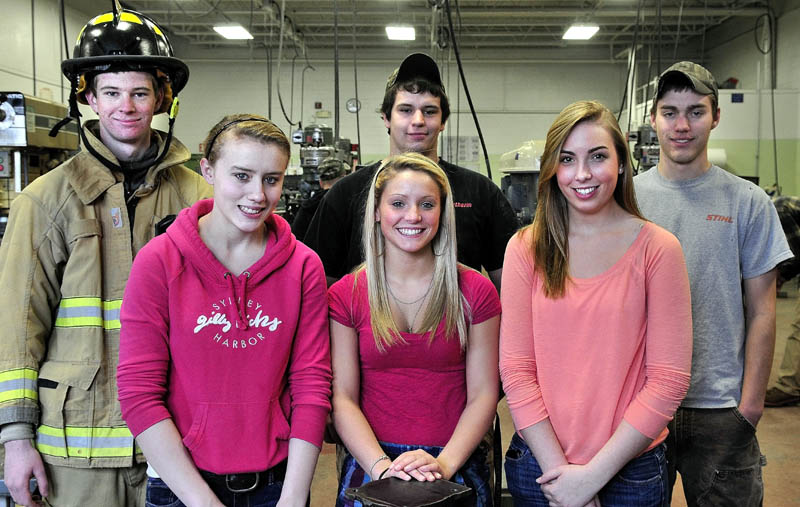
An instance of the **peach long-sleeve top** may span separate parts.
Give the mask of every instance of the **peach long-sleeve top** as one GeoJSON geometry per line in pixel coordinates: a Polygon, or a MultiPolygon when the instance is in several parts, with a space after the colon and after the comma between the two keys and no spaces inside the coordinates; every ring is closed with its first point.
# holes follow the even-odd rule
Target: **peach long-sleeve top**
{"type": "Polygon", "coordinates": [[[568,461],[574,464],[586,464],[609,439],[623,419],[653,441],[648,450],[666,439],[666,426],[688,390],[691,364],[692,328],[689,281],[680,243],[672,234],[648,221],[622,257],[603,274],[590,278],[571,278],[563,298],[553,299],[544,296],[541,279],[534,269],[530,227],[513,237],[507,247],[503,272],[501,301],[503,309],[500,342],[500,373],[515,427],[519,431],[548,418],[568,461]]]}

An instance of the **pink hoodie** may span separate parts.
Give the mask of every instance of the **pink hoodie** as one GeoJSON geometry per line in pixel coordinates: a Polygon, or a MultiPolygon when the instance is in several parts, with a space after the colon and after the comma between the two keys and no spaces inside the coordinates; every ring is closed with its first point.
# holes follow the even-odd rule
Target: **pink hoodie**
{"type": "Polygon", "coordinates": [[[121,313],[120,360],[118,370],[119,398],[124,419],[135,436],[165,418],[172,417],[197,467],[218,474],[266,470],[288,457],[288,438],[299,438],[321,447],[325,419],[330,409],[331,376],[326,289],[323,267],[317,255],[294,237],[286,220],[272,214],[267,220],[269,238],[264,256],[238,277],[232,276],[204,244],[198,233],[198,219],[212,210],[213,200],[204,200],[181,212],[166,234],[156,237],[137,254],[125,292],[121,313]]]}

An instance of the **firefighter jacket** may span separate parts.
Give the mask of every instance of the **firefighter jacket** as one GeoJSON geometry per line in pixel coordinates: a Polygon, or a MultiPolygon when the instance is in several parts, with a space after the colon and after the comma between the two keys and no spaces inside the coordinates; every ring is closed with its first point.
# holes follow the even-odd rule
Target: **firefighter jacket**
{"type": "MultiPolygon", "coordinates": [[[[166,156],[158,166],[151,167],[134,195],[138,200],[133,228],[129,225],[123,185],[124,173],[110,170],[87,151],[82,151],[52,171],[34,180],[12,203],[8,226],[0,250],[0,363],[0,424],[23,422],[35,425],[37,448],[46,462],[57,465],[85,468],[130,466],[145,459],[121,417],[116,384],[120,328],[119,311],[134,254],[153,237],[157,222],[213,193],[201,176],[182,165],[189,159],[189,150],[174,138],[166,156]]],[[[85,123],[87,139],[100,155],[117,164],[115,157],[97,138],[97,120],[85,123]]],[[[164,134],[154,131],[163,147],[164,134]]]]}

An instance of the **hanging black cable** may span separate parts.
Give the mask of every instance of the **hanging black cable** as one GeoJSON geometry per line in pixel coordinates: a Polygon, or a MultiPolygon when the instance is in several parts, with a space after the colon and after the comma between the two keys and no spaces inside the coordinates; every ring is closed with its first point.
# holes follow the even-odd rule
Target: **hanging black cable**
{"type": "MultiPolygon", "coordinates": [[[[60,45],[63,49],[65,54],[65,58],[68,59],[69,57],[69,52],[66,31],[65,15],[64,6],[64,0],[59,0],[59,10],[61,18],[60,23],[60,29],[62,37],[60,37],[60,45]]],[[[63,73],[60,77],[60,101],[63,105],[64,101],[64,78],[63,73]]]]}
{"type": "Polygon", "coordinates": [[[337,0],[333,0],[333,7],[334,41],[334,139],[339,140],[339,58],[338,35],[338,4],[337,0]]]}
{"type": "Polygon", "coordinates": [[[708,1],[704,0],[703,23],[703,27],[701,39],[701,49],[700,62],[701,64],[705,63],[704,60],[705,43],[705,39],[707,27],[707,9],[708,1]]]}
{"type": "Polygon", "coordinates": [[[32,60],[32,73],[33,95],[36,96],[36,86],[37,82],[36,69],[36,60],[35,37],[35,0],[31,0],[30,4],[31,10],[31,38],[32,60]]]}
{"type": "Polygon", "coordinates": [[[777,73],[776,69],[777,65],[776,53],[777,33],[777,20],[770,3],[765,4],[765,13],[761,15],[757,18],[753,29],[755,44],[758,51],[763,55],[770,54],[770,92],[773,158],[776,195],[780,196],[781,192],[779,181],[778,161],[777,144],[775,104],[775,93],[777,73]],[[769,43],[765,49],[759,39],[759,26],[763,19],[766,22],[769,43]]]}
{"type": "MultiPolygon", "coordinates": [[[[661,52],[662,48],[662,0],[657,0],[657,25],[658,29],[657,44],[657,66],[656,68],[660,70],[662,67],[662,56],[661,52]]],[[[650,72],[648,70],[648,79],[647,86],[649,87],[650,72]]]]}
{"type": "Polygon", "coordinates": [[[353,61],[354,83],[354,89],[356,104],[356,112],[357,148],[358,163],[362,164],[361,153],[360,122],[360,101],[358,91],[357,55],[356,36],[356,21],[357,17],[356,6],[356,2],[352,1],[352,19],[353,21],[351,35],[352,33],[352,51],[353,61]]]}
{"type": "Polygon", "coordinates": [[[777,20],[771,5],[771,0],[767,6],[769,24],[770,48],[771,56],[770,60],[771,64],[771,85],[770,90],[771,100],[772,122],[773,152],[774,172],[776,191],[777,195],[781,196],[781,188],[779,184],[779,170],[777,146],[775,103],[775,91],[777,84],[777,53],[776,49],[777,39],[777,20]]]}
{"type": "Polygon", "coordinates": [[[457,43],[453,26],[452,17],[449,0],[445,0],[445,5],[454,53],[456,57],[458,67],[466,98],[467,98],[482,148],[486,165],[487,175],[490,179],[492,178],[489,158],[484,139],[469,91],[463,70],[457,43]]]}
{"type": "Polygon", "coordinates": [[[69,51],[69,47],[67,33],[65,13],[65,6],[64,4],[65,0],[59,0],[60,8],[61,22],[61,26],[64,44],[65,58],[69,59],[70,56],[69,51]]]}
{"type": "MultiPolygon", "coordinates": [[[[461,106],[460,102],[461,94],[461,88],[460,90],[461,83],[460,79],[456,79],[456,127],[455,150],[455,164],[458,165],[460,157],[460,144],[459,140],[460,136],[460,126],[461,112],[460,110],[461,106]]],[[[461,33],[461,26],[459,25],[457,36],[460,37],[461,33]]],[[[456,3],[457,10],[460,4],[456,3]]]]}

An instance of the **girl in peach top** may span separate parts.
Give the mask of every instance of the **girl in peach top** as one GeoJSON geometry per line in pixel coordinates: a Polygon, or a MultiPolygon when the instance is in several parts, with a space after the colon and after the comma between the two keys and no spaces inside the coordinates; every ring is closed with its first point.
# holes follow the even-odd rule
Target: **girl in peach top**
{"type": "Polygon", "coordinates": [[[515,505],[570,506],[666,506],[666,466],[662,444],[667,434],[666,426],[688,389],[691,355],[691,311],[688,277],[680,245],[674,235],[643,219],[634,198],[630,157],[625,139],[610,111],[598,102],[583,101],[566,106],[549,129],[542,161],[535,221],[509,242],[504,265],[501,300],[503,309],[500,352],[501,377],[517,432],[508,451],[505,467],[515,505]]]}

